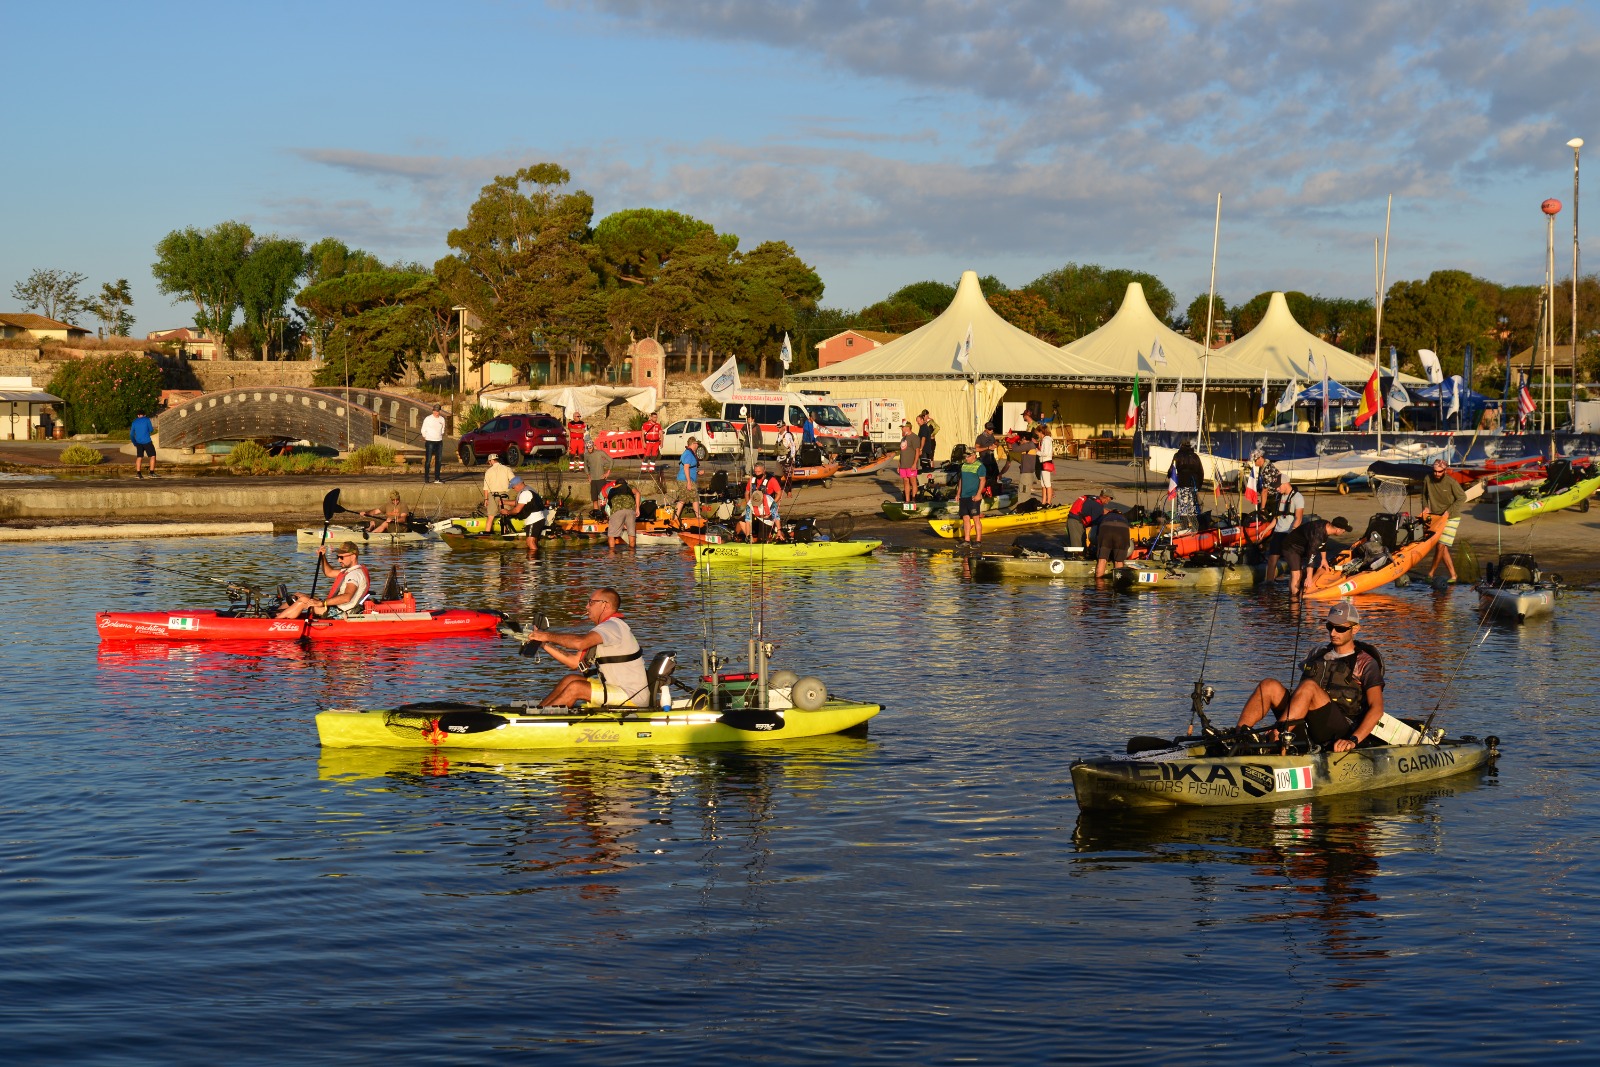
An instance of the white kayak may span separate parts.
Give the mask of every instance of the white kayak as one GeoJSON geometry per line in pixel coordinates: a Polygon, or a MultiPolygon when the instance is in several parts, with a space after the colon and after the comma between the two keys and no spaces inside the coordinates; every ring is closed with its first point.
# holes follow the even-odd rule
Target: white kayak
{"type": "MultiPolygon", "coordinates": [[[[332,546],[344,541],[350,541],[359,545],[380,545],[413,544],[438,541],[438,536],[430,530],[419,531],[405,527],[393,528],[377,534],[369,534],[364,527],[356,527],[344,525],[331,525],[327,528],[326,543],[332,546]]],[[[303,546],[316,546],[324,543],[324,529],[320,525],[296,529],[297,544],[303,546]]]]}

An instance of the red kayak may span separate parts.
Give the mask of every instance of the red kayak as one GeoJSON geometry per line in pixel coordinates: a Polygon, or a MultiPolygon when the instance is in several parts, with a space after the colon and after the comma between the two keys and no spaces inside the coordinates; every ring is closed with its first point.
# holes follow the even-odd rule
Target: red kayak
{"type": "Polygon", "coordinates": [[[1240,547],[1264,542],[1272,530],[1273,522],[1268,520],[1217,528],[1196,533],[1182,534],[1170,539],[1159,539],[1148,546],[1130,552],[1130,558],[1143,558],[1149,554],[1150,550],[1170,548],[1173,558],[1180,558],[1228,547],[1240,547]]]}
{"type": "Polygon", "coordinates": [[[404,599],[370,604],[363,614],[345,619],[277,619],[270,616],[237,615],[227,611],[184,609],[167,612],[99,612],[95,618],[101,641],[167,640],[188,642],[201,641],[326,640],[415,639],[495,632],[503,617],[498,614],[464,609],[417,610],[409,593],[404,599]]]}

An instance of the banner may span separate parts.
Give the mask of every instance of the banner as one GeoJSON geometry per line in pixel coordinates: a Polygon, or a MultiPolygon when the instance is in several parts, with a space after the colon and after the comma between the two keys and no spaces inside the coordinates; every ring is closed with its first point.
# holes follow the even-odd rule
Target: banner
{"type": "Polygon", "coordinates": [[[728,403],[732,401],[734,393],[740,390],[741,386],[736,358],[731,356],[725,363],[702,382],[704,388],[713,398],[722,403],[728,403]]]}
{"type": "Polygon", "coordinates": [[[787,332],[785,332],[783,339],[780,355],[780,360],[784,368],[786,374],[791,366],[793,356],[790,338],[787,332]]]}
{"type": "Polygon", "coordinates": [[[1441,384],[1444,380],[1442,366],[1436,354],[1432,350],[1422,349],[1418,351],[1418,358],[1426,372],[1430,384],[1441,384]]]}
{"type": "Polygon", "coordinates": [[[1286,384],[1285,389],[1276,404],[1276,411],[1281,414],[1290,411],[1294,408],[1299,391],[1297,379],[1291,378],[1286,384]]]}

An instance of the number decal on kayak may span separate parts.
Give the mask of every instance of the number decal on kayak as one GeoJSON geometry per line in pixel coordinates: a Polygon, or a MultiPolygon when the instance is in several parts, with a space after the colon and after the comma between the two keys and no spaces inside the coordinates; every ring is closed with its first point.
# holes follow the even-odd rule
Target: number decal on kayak
{"type": "Polygon", "coordinates": [[[1294,791],[1312,788],[1313,782],[1312,778],[1313,768],[1310,764],[1297,767],[1281,768],[1275,768],[1275,791],[1294,791]]]}
{"type": "Polygon", "coordinates": [[[169,617],[167,625],[170,630],[198,630],[199,626],[199,620],[194,617],[169,617]]]}

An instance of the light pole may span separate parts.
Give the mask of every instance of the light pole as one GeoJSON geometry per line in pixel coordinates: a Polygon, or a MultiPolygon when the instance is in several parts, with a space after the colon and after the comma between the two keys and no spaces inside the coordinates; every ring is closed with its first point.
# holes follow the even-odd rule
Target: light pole
{"type": "Polygon", "coordinates": [[[1578,215],[1579,169],[1579,152],[1584,143],[1582,138],[1574,137],[1566,143],[1573,150],[1574,164],[1573,201],[1572,291],[1571,296],[1571,332],[1573,385],[1571,399],[1575,403],[1577,398],[1579,338],[1578,333],[1579,242],[1578,215]]]}
{"type": "Polygon", "coordinates": [[[462,401],[460,396],[465,390],[465,355],[466,351],[465,336],[465,315],[468,310],[466,306],[456,305],[451,309],[458,313],[459,324],[458,333],[458,399],[457,403],[458,417],[465,412],[459,411],[462,401]]]}
{"type": "Polygon", "coordinates": [[[1553,305],[1555,280],[1554,269],[1554,221],[1562,206],[1560,202],[1552,197],[1542,201],[1541,208],[1547,219],[1547,266],[1543,304],[1545,359],[1543,396],[1545,410],[1541,412],[1540,433],[1555,429],[1554,412],[1555,395],[1552,381],[1556,365],[1554,351],[1553,305]]]}

